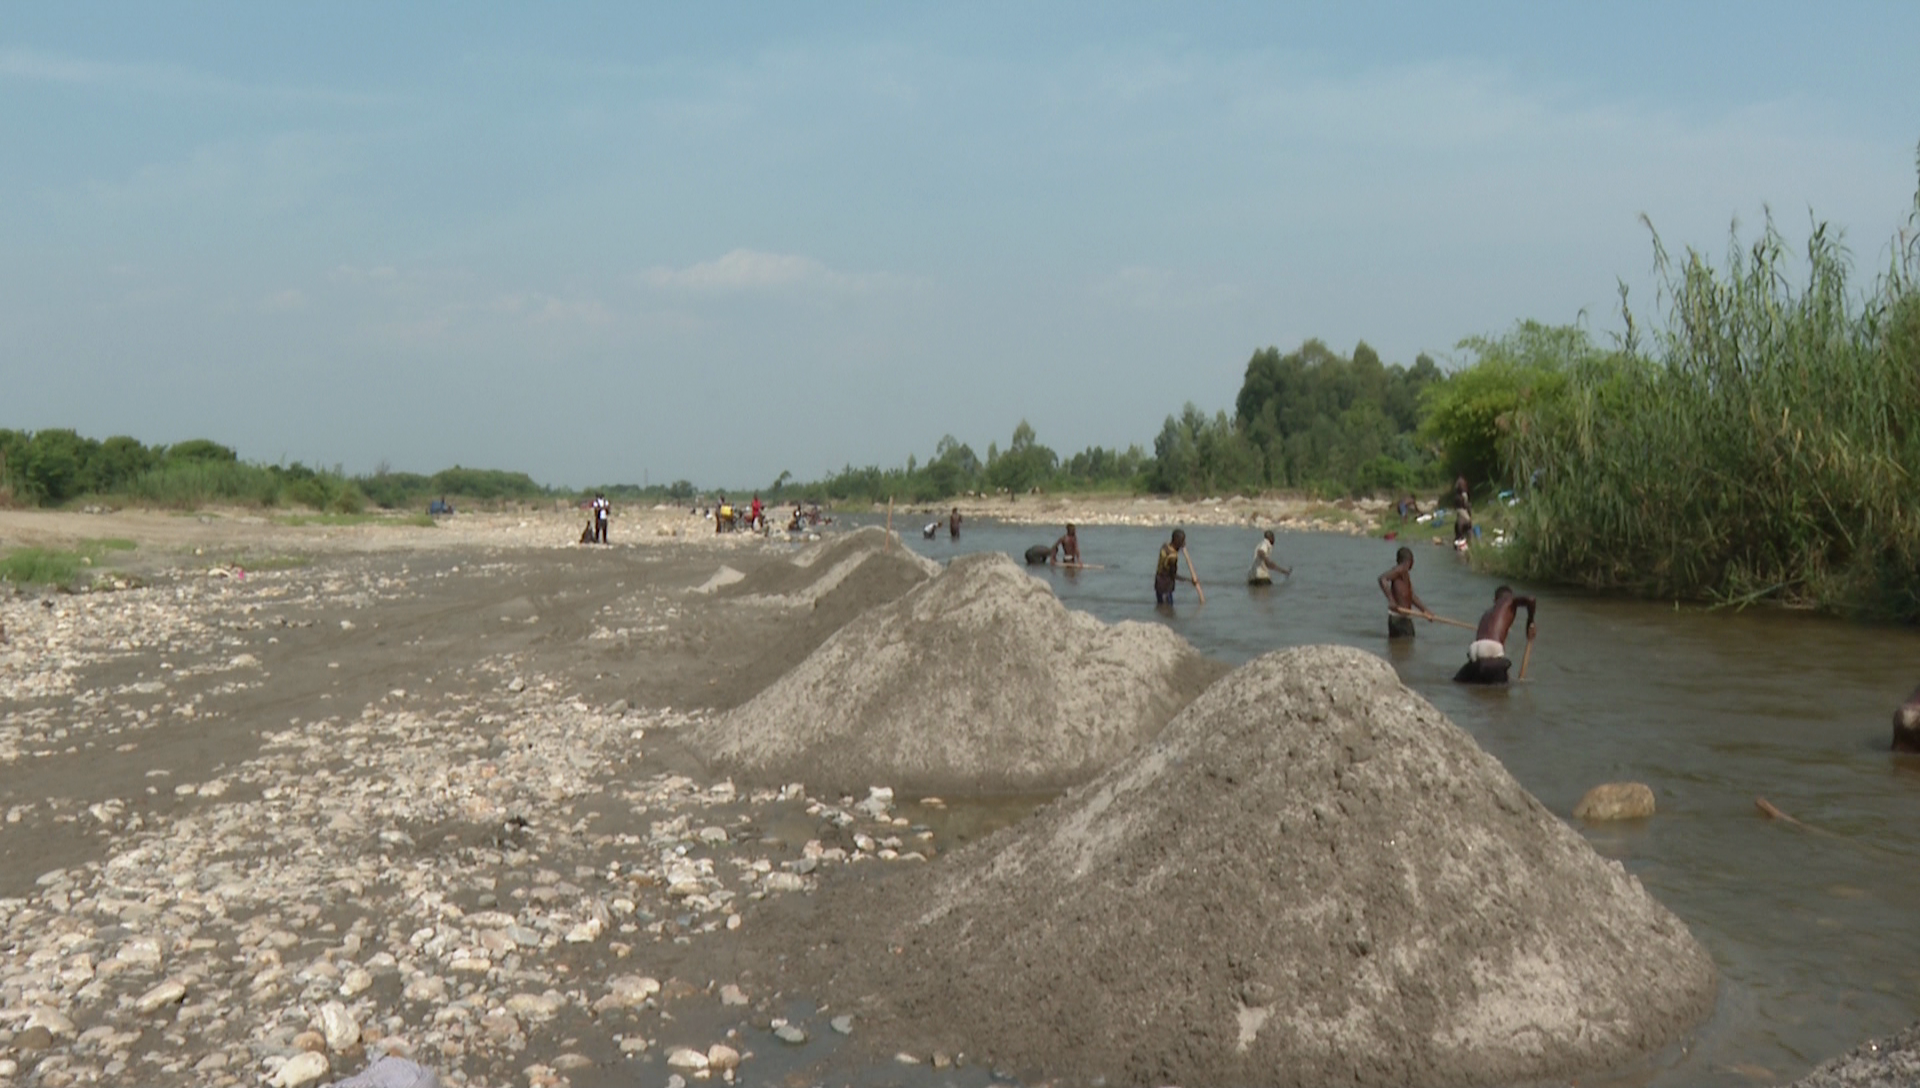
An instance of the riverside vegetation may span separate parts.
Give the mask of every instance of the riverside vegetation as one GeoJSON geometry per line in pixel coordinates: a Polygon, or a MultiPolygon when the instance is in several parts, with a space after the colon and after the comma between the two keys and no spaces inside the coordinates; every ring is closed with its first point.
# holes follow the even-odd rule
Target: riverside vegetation
{"type": "MultiPolygon", "coordinates": [[[[1518,501],[1504,516],[1513,546],[1477,559],[1514,576],[1658,597],[1739,604],[1769,599],[1845,612],[1920,620],[1920,511],[1908,496],[1920,469],[1920,379],[1920,193],[1912,220],[1892,243],[1888,266],[1867,289],[1856,288],[1852,257],[1835,229],[1818,223],[1798,258],[1769,217],[1756,240],[1742,242],[1736,227],[1723,268],[1691,248],[1676,262],[1654,236],[1664,324],[1644,331],[1621,290],[1626,334],[1604,348],[1583,328],[1522,321],[1504,333],[1461,340],[1462,365],[1448,372],[1423,354],[1410,367],[1385,363],[1365,341],[1343,356],[1316,338],[1285,354],[1270,346],[1252,354],[1231,415],[1189,405],[1167,418],[1151,449],[1091,447],[1066,457],[1054,452],[1023,419],[1005,449],[991,442],[984,457],[949,434],[925,463],[910,455],[903,467],[852,466],[810,483],[785,472],[759,493],[771,500],[932,503],[964,494],[1023,491],[1206,494],[1294,491],[1321,497],[1440,491],[1455,474],[1467,476],[1484,500],[1509,491],[1518,501]]],[[[454,468],[429,476],[380,470],[371,475],[239,462],[233,450],[204,439],[151,449],[124,435],[99,442],[68,431],[0,432],[0,502],[56,505],[94,494],[177,508],[213,502],[306,506],[336,513],[421,506],[438,495],[489,503],[579,496],[514,472],[454,468]]],[[[620,502],[692,502],[699,493],[690,481],[597,488],[620,502]]]]}

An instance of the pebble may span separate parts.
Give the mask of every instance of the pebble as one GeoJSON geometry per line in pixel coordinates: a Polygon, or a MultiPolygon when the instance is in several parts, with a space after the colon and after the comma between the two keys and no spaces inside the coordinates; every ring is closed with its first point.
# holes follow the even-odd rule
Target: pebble
{"type": "Polygon", "coordinates": [[[329,1061],[323,1053],[306,1051],[289,1058],[275,1073],[269,1082],[274,1088],[303,1088],[316,1083],[329,1072],[329,1061]]]}
{"type": "Polygon", "coordinates": [[[734,984],[726,984],[721,987],[720,996],[723,1006],[742,1006],[749,1003],[748,997],[740,987],[734,984]]]}
{"type": "Polygon", "coordinates": [[[726,1072],[737,1068],[741,1060],[740,1052],[727,1045],[715,1043],[709,1049],[706,1056],[707,1068],[714,1071],[726,1072]]]}
{"type": "Polygon", "coordinates": [[[357,1044],[361,1037],[361,1025],[341,1002],[327,1002],[321,1007],[318,1019],[328,1048],[335,1052],[345,1051],[357,1044]]]}
{"type": "Polygon", "coordinates": [[[808,1040],[808,1035],[803,1029],[795,1025],[783,1023],[773,1029],[775,1036],[785,1043],[796,1045],[805,1044],[808,1040]]]}
{"type": "Polygon", "coordinates": [[[143,1015],[149,1015],[168,1005],[181,1002],[186,996],[187,988],[183,982],[176,979],[162,982],[143,993],[136,1001],[136,1010],[143,1015]]]}
{"type": "Polygon", "coordinates": [[[850,1014],[843,1014],[833,1017],[830,1021],[831,1028],[836,1032],[842,1035],[850,1035],[853,1030],[854,1019],[850,1014]]]}
{"type": "Polygon", "coordinates": [[[708,1069],[709,1063],[708,1055],[701,1051],[686,1047],[675,1047],[668,1053],[667,1063],[670,1068],[694,1071],[703,1071],[708,1069]]]}

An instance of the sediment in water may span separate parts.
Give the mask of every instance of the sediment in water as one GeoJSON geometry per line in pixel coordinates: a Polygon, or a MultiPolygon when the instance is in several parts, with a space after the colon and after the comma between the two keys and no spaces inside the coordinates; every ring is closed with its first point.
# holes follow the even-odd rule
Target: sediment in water
{"type": "Polygon", "coordinates": [[[779,961],[787,981],[856,1014],[888,1048],[961,1051],[1026,1074],[1117,1084],[1470,1085],[1564,1077],[1618,1065],[1675,1041],[1712,1009],[1716,972],[1686,928],[1616,863],[1604,860],[1379,659],[1350,648],[1310,647],[1260,657],[1209,688],[1149,743],[1025,821],[924,869],[826,885],[804,918],[754,920],[769,948],[804,949],[779,961]]]}
{"type": "MultiPolygon", "coordinates": [[[[821,788],[863,791],[873,784],[936,793],[1030,792],[1058,789],[1093,776],[1161,727],[1222,670],[1165,627],[1138,623],[1106,624],[1062,605],[1047,585],[1030,577],[1003,554],[981,554],[956,559],[939,577],[851,621],[798,666],[747,703],[697,730],[691,743],[717,771],[762,784],[799,780],[821,788]]],[[[848,587],[865,578],[863,571],[845,580],[848,587]]]]}

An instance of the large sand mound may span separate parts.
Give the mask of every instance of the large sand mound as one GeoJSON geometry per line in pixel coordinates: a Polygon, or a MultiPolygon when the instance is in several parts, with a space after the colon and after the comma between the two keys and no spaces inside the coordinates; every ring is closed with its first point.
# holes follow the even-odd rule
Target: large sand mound
{"type": "Polygon", "coordinates": [[[1311,647],[1263,656],[1207,690],[1147,746],[1027,820],[925,869],[828,886],[810,909],[833,925],[783,934],[778,916],[766,920],[776,939],[813,946],[785,960],[795,982],[861,1016],[884,1045],[966,1052],[1025,1073],[1128,1084],[1465,1085],[1553,1079],[1615,1065],[1674,1041],[1712,1008],[1715,969],[1683,924],[1521,788],[1498,763],[1376,658],[1351,648],[1311,647]]]}
{"type": "MultiPolygon", "coordinates": [[[[1056,789],[1091,777],[1158,730],[1220,671],[1164,626],[1136,623],[1109,625],[1064,607],[1045,584],[1028,576],[1005,555],[983,554],[956,559],[939,577],[851,621],[796,668],[746,704],[698,729],[691,742],[716,768],[754,782],[804,781],[819,788],[854,789],[880,784],[932,792],[1011,792],[1056,789]]],[[[865,579],[858,571],[845,585],[865,579]]]]}

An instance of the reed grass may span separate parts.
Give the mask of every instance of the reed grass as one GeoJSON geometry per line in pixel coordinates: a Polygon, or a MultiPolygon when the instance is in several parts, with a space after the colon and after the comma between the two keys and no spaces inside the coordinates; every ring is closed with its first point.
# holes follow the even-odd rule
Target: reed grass
{"type": "Polygon", "coordinates": [[[1814,227],[1798,265],[1805,275],[1796,287],[1788,247],[1769,216],[1758,238],[1744,245],[1735,233],[1722,269],[1691,250],[1675,264],[1654,237],[1667,321],[1644,354],[1631,335],[1621,351],[1580,363],[1557,395],[1516,412],[1502,452],[1526,501],[1515,511],[1516,541],[1500,562],[1521,574],[1655,596],[1743,604],[1770,598],[1842,611],[1920,620],[1920,298],[1915,294],[1916,231],[1901,233],[1890,268],[1865,292],[1852,287],[1852,258],[1838,236],[1823,224],[1814,227]]]}

